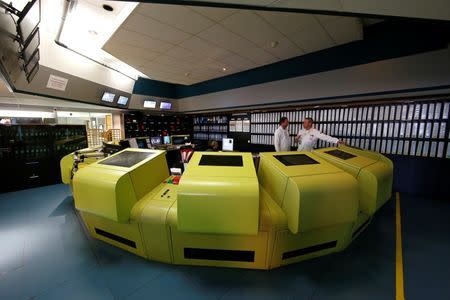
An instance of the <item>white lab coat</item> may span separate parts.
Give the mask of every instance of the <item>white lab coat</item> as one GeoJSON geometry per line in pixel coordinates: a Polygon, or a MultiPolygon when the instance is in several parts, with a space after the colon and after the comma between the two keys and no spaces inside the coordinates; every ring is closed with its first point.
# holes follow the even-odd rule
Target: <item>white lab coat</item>
{"type": "Polygon", "coordinates": [[[318,139],[331,143],[336,144],[338,143],[339,139],[332,137],[322,133],[318,130],[314,128],[310,128],[309,130],[301,129],[297,135],[298,141],[298,151],[312,151],[317,142],[318,139]]]}
{"type": "Polygon", "coordinates": [[[284,151],[290,151],[291,145],[291,141],[288,130],[287,129],[283,129],[283,127],[279,126],[277,130],[275,131],[274,136],[274,141],[275,151],[279,152],[284,151]]]}

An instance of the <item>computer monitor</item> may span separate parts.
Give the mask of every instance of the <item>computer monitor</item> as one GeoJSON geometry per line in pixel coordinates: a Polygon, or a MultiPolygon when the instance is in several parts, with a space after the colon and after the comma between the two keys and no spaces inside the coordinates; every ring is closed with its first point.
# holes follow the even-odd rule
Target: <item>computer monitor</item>
{"type": "Polygon", "coordinates": [[[170,136],[164,136],[163,139],[165,145],[166,143],[166,145],[171,143],[171,141],[170,136]]]}
{"type": "Polygon", "coordinates": [[[139,148],[137,143],[137,139],[135,138],[132,138],[128,139],[130,146],[130,148],[139,148]]]}
{"type": "Polygon", "coordinates": [[[114,102],[115,94],[113,93],[108,92],[104,92],[104,93],[101,99],[103,102],[107,102],[111,103],[114,102]]]}
{"type": "Polygon", "coordinates": [[[136,138],[136,140],[138,148],[145,149],[149,148],[148,147],[147,143],[146,138],[136,138]]]}
{"type": "Polygon", "coordinates": [[[234,142],[233,138],[223,138],[222,141],[222,151],[233,151],[234,147],[234,142]]]}
{"type": "Polygon", "coordinates": [[[126,105],[127,105],[129,98],[124,96],[119,96],[119,98],[117,102],[117,104],[125,106],[126,105]]]}
{"type": "Polygon", "coordinates": [[[186,145],[184,144],[190,143],[190,136],[188,135],[174,135],[172,136],[171,137],[171,143],[174,145],[186,145]]]}
{"type": "Polygon", "coordinates": [[[151,137],[151,144],[154,145],[160,145],[162,144],[161,139],[161,137],[159,136],[155,136],[157,137],[151,137]]]}

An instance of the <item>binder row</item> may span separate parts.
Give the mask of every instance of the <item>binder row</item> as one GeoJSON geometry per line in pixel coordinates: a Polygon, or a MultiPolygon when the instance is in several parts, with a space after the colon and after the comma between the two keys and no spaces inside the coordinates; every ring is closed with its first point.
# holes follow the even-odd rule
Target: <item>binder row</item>
{"type": "Polygon", "coordinates": [[[303,122],[304,118],[309,117],[313,118],[317,122],[337,122],[360,121],[375,121],[394,120],[398,121],[421,120],[431,120],[448,119],[450,106],[450,102],[426,102],[414,104],[398,104],[386,105],[332,108],[323,108],[312,110],[302,110],[278,112],[254,113],[251,114],[251,123],[278,123],[281,117],[287,117],[291,123],[296,123],[303,122]]]}
{"type": "Polygon", "coordinates": [[[202,140],[206,140],[213,141],[213,140],[218,141],[222,141],[223,138],[227,138],[227,134],[209,133],[193,133],[194,139],[202,140]]]}
{"type": "Polygon", "coordinates": [[[228,126],[226,125],[195,125],[194,128],[194,132],[227,132],[228,128],[228,126]]]}
{"type": "Polygon", "coordinates": [[[224,124],[228,122],[228,117],[226,116],[220,115],[216,115],[214,116],[204,116],[194,117],[193,120],[194,125],[201,124],[224,124]]]}
{"type": "MultiPolygon", "coordinates": [[[[372,150],[387,154],[407,155],[416,156],[450,158],[450,138],[449,117],[450,101],[423,101],[414,103],[396,104],[370,105],[354,107],[321,108],[315,109],[278,112],[256,113],[251,113],[251,142],[255,144],[273,145],[273,135],[278,126],[279,119],[285,115],[290,122],[288,129],[291,136],[291,146],[295,147],[294,137],[302,127],[302,122],[305,117],[312,117],[315,121],[315,127],[325,133],[345,140],[349,145],[365,149],[372,150]]],[[[320,140],[317,145],[318,148],[332,146],[320,140]]]]}

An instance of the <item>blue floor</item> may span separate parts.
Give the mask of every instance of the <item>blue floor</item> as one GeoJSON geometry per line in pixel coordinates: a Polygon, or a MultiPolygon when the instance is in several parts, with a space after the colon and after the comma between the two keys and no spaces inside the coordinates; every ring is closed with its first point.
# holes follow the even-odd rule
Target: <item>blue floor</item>
{"type": "MultiPolygon", "coordinates": [[[[391,200],[381,209],[368,229],[344,252],[269,271],[167,265],[146,260],[86,236],[75,214],[70,190],[65,185],[56,185],[0,195],[0,299],[200,299],[395,299],[395,203],[391,200]]],[[[411,197],[417,207],[412,206],[412,212],[403,216],[405,224],[404,238],[405,284],[407,299],[422,299],[431,293],[434,299],[450,299],[441,295],[450,295],[448,281],[443,288],[444,281],[448,280],[449,266],[439,270],[440,265],[416,260],[431,256],[437,264],[441,256],[450,255],[449,236],[449,202],[436,202],[445,207],[439,214],[435,224],[430,227],[432,233],[415,221],[420,220],[425,202],[411,197]],[[433,283],[416,293],[414,288],[424,282],[433,283]],[[441,276],[441,281],[430,281],[433,276],[441,276]],[[442,235],[443,230],[447,230],[447,236],[442,235]]],[[[408,206],[408,196],[402,196],[402,208],[408,206]]],[[[435,210],[428,208],[424,212],[433,215],[435,210]]]]}

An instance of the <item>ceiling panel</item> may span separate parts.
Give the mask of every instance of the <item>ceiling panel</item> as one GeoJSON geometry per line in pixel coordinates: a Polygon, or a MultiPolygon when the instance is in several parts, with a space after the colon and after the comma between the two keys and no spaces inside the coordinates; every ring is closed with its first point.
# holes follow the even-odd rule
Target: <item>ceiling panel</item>
{"type": "Polygon", "coordinates": [[[362,25],[357,18],[325,16],[299,13],[256,11],[220,8],[183,6],[148,3],[140,3],[103,47],[110,54],[128,63],[153,79],[182,84],[191,84],[227,75],[261,66],[362,38],[362,25]]]}
{"type": "Polygon", "coordinates": [[[214,25],[214,22],[210,19],[199,13],[187,7],[178,5],[177,6],[161,5],[156,5],[149,9],[142,5],[137,7],[137,12],[145,16],[159,21],[163,23],[174,27],[182,31],[187,32],[191,34],[196,34],[210,26],[214,25]]]}
{"type": "Polygon", "coordinates": [[[133,13],[133,17],[127,19],[124,23],[122,27],[126,29],[134,31],[153,38],[159,39],[159,40],[174,44],[179,43],[184,40],[190,37],[191,35],[172,26],[169,26],[154,19],[145,16],[138,13],[133,13]]]}

